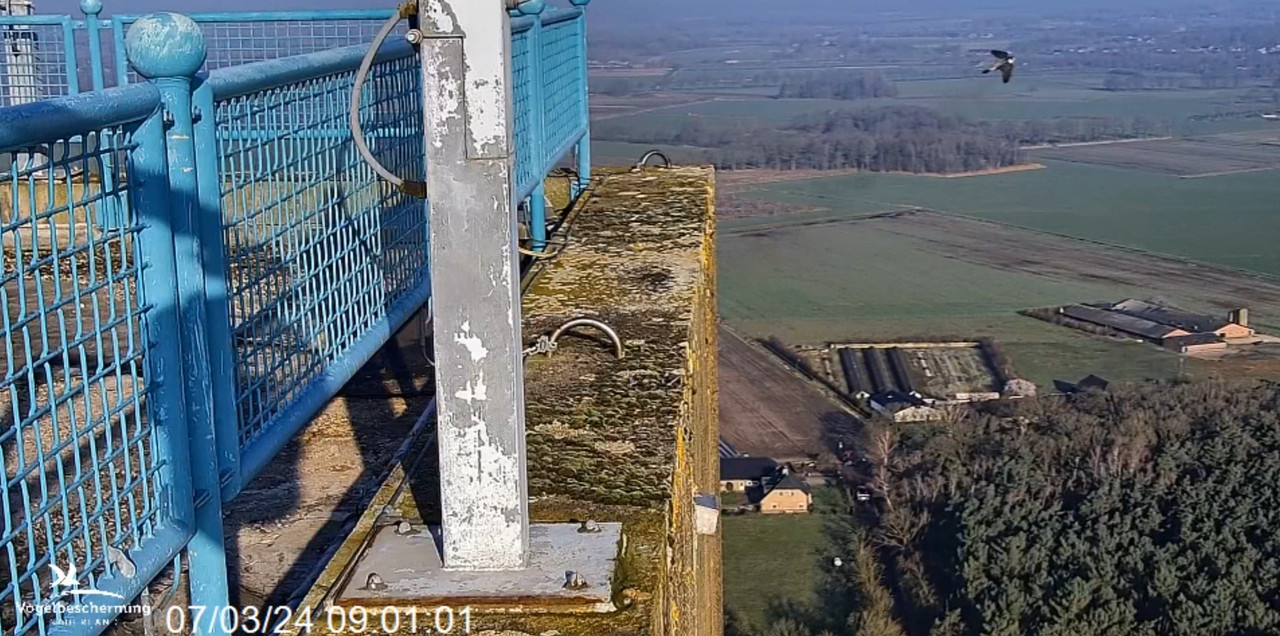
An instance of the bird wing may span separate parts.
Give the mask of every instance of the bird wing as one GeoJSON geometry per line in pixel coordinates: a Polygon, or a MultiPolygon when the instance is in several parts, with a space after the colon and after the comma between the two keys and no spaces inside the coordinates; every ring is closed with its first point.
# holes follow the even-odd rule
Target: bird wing
{"type": "Polygon", "coordinates": [[[1005,64],[1002,69],[1002,77],[1003,83],[1010,83],[1014,70],[1014,64],[1005,64]]]}
{"type": "Polygon", "coordinates": [[[1000,50],[991,50],[991,53],[993,56],[1002,60],[1009,58],[1011,56],[1008,52],[1000,50]]]}

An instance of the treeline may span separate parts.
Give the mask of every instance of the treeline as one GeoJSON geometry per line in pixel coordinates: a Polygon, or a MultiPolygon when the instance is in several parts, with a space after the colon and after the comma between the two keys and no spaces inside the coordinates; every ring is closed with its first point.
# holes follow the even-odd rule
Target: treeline
{"type": "Polygon", "coordinates": [[[776,95],[780,98],[830,99],[845,100],[852,100],[883,97],[895,97],[899,94],[897,87],[880,73],[871,71],[861,72],[838,72],[810,73],[807,77],[783,80],[776,95]]]}
{"type": "Polygon", "coordinates": [[[883,172],[954,173],[1006,167],[1025,162],[1022,145],[1107,140],[1168,134],[1173,125],[1141,117],[1077,117],[1046,120],[981,122],[918,106],[888,106],[855,110],[840,110],[799,118],[788,125],[774,128],[740,120],[690,119],[677,128],[636,129],[619,122],[603,122],[596,130],[597,139],[703,148],[702,160],[723,169],[767,168],[784,170],[805,169],[830,170],[852,169],[883,172]]]}
{"type": "Polygon", "coordinates": [[[1155,119],[1144,116],[1129,117],[1109,116],[1080,116],[1025,120],[972,121],[960,116],[921,107],[888,107],[853,111],[835,111],[799,118],[790,127],[805,132],[837,135],[845,132],[872,133],[888,126],[898,129],[951,131],[964,129],[1019,145],[1085,142],[1169,135],[1175,126],[1172,121],[1155,119]]]}
{"type": "Polygon", "coordinates": [[[780,98],[800,98],[854,100],[869,98],[898,96],[898,87],[878,71],[833,70],[820,72],[780,69],[735,69],[731,68],[695,69],[675,69],[663,75],[639,77],[592,77],[591,89],[594,93],[618,96],[658,90],[703,90],[759,88],[762,96],[771,95],[780,98]]]}
{"type": "Polygon", "coordinates": [[[869,431],[869,483],[880,499],[877,513],[849,523],[849,538],[834,544],[846,566],[829,572],[823,588],[838,586],[843,593],[809,614],[778,620],[775,633],[940,636],[1003,634],[1096,636],[1115,634],[1161,635],[1280,634],[1280,440],[1280,384],[1166,383],[1007,405],[1004,417],[976,415],[962,425],[887,426],[869,431]],[[875,559],[865,559],[866,545],[874,546],[875,559]]]}

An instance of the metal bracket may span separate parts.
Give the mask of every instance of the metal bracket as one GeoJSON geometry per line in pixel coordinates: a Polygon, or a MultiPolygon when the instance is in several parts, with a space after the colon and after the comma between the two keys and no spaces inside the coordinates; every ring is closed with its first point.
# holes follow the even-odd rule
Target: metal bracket
{"type": "Polygon", "coordinates": [[[540,336],[533,346],[524,350],[522,355],[540,354],[544,353],[549,355],[557,349],[556,341],[565,331],[578,326],[592,326],[606,333],[614,343],[617,359],[624,359],[624,350],[621,340],[615,331],[608,325],[598,320],[587,318],[579,318],[566,322],[550,336],[540,336]]]}
{"type": "Polygon", "coordinates": [[[663,160],[663,164],[662,168],[667,169],[671,168],[672,164],[665,154],[660,151],[655,149],[648,152],[636,163],[631,170],[631,172],[641,172],[647,165],[650,159],[655,156],[659,157],[663,160]]]}

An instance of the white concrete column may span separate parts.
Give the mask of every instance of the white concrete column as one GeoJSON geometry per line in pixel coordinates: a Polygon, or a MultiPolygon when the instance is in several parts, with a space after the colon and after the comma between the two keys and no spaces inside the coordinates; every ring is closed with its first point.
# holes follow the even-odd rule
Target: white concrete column
{"type": "Polygon", "coordinates": [[[439,442],[443,523],[443,558],[446,569],[479,570],[521,569],[527,565],[529,552],[521,331],[516,219],[512,212],[510,25],[504,0],[420,0],[420,27],[425,36],[421,49],[424,76],[425,120],[439,442]]]}

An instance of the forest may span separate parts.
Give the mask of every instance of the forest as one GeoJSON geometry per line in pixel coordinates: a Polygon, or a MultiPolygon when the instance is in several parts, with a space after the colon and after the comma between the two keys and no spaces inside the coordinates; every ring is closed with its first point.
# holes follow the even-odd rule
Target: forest
{"type": "MultiPolygon", "coordinates": [[[[866,504],[849,504],[851,511],[832,514],[820,601],[813,607],[776,605],[766,636],[856,635],[861,636],[1059,635],[1088,636],[1111,634],[1163,635],[1272,634],[1280,632],[1280,443],[1280,384],[1167,383],[997,405],[958,424],[873,427],[867,433],[868,481],[880,502],[870,513],[866,504]]],[[[746,633],[730,615],[727,635],[741,636],[746,633]]]]}
{"type": "Polygon", "coordinates": [[[706,149],[702,160],[724,169],[767,168],[784,170],[805,169],[830,170],[851,169],[888,172],[953,173],[1005,167],[1025,162],[1022,145],[1106,140],[1166,135],[1172,130],[1172,123],[1144,117],[1065,117],[1043,120],[976,121],[920,106],[887,106],[849,110],[839,110],[798,118],[778,129],[751,122],[694,118],[677,128],[644,130],[603,122],[592,132],[597,139],[641,143],[692,146],[706,149]]]}
{"type": "Polygon", "coordinates": [[[789,78],[781,83],[777,97],[784,98],[825,99],[850,100],[884,97],[895,97],[899,94],[897,87],[880,73],[872,72],[847,72],[836,72],[812,73],[804,77],[789,78]]]}

